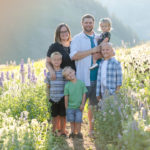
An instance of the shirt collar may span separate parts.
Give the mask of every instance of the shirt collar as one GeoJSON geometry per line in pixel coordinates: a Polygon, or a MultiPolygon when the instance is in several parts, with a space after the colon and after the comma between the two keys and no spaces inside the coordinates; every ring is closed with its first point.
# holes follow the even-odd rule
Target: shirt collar
{"type": "MultiPolygon", "coordinates": [[[[82,31],[81,33],[83,37],[88,39],[88,38],[84,32],[82,31]]],[[[94,37],[95,39],[95,35],[96,35],[94,31],[94,37]]]]}

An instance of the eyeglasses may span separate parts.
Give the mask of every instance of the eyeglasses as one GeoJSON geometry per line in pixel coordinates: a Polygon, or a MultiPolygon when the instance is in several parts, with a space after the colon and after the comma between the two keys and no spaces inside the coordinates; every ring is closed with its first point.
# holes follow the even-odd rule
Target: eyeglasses
{"type": "Polygon", "coordinates": [[[68,33],[68,31],[66,29],[65,31],[61,31],[59,32],[63,34],[64,33],[68,33]]]}

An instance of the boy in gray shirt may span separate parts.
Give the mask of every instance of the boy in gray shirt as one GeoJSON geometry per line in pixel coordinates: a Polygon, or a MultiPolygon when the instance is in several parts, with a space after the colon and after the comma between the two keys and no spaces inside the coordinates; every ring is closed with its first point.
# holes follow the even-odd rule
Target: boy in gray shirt
{"type": "Polygon", "coordinates": [[[66,122],[66,113],[64,101],[64,92],[65,80],[62,75],[62,68],[61,70],[60,66],[62,62],[62,56],[59,52],[55,52],[51,54],[51,61],[56,74],[56,80],[50,80],[50,74],[48,71],[47,76],[45,81],[47,85],[47,90],[49,93],[49,95],[47,95],[51,98],[49,100],[51,104],[51,110],[52,122],[53,130],[52,128],[53,133],[56,133],[56,131],[58,128],[58,124],[60,124],[60,135],[66,136],[65,132],[66,122]]]}

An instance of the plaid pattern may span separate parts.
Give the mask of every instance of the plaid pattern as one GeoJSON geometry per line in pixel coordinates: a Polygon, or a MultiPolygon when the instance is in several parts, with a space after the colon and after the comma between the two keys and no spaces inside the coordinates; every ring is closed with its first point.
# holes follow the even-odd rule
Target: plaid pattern
{"type": "MultiPolygon", "coordinates": [[[[112,58],[108,60],[107,68],[106,77],[106,88],[109,92],[110,94],[114,94],[116,90],[117,86],[121,86],[122,84],[122,70],[120,62],[119,62],[114,58],[112,58]]],[[[96,96],[100,96],[101,90],[101,67],[104,60],[102,60],[99,65],[97,80],[96,96]]]]}

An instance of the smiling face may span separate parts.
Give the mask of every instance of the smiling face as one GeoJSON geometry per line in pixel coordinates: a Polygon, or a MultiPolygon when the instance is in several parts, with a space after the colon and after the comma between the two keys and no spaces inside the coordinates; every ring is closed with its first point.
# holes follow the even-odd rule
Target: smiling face
{"type": "Polygon", "coordinates": [[[85,33],[87,33],[87,34],[92,32],[94,27],[94,20],[91,18],[84,18],[84,20],[82,22],[82,26],[85,33]]]}
{"type": "Polygon", "coordinates": [[[60,55],[54,55],[51,59],[51,61],[53,65],[54,68],[59,68],[62,62],[62,56],[60,55]]]}
{"type": "Polygon", "coordinates": [[[69,37],[69,33],[66,27],[64,26],[62,26],[60,30],[60,40],[63,41],[68,41],[69,37]]]}
{"type": "Polygon", "coordinates": [[[106,43],[107,44],[103,44],[101,49],[101,53],[104,59],[107,60],[113,56],[113,50],[111,46],[112,45],[110,45],[106,43]]]}
{"type": "Polygon", "coordinates": [[[64,75],[66,79],[67,80],[72,81],[76,79],[75,72],[73,69],[69,68],[65,71],[65,75],[64,75]]]}
{"type": "Polygon", "coordinates": [[[108,23],[101,23],[100,26],[101,30],[103,33],[108,32],[110,31],[110,27],[108,23]]]}

